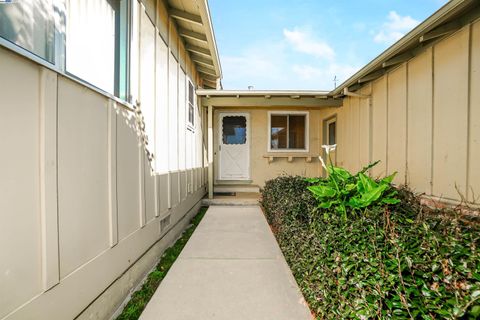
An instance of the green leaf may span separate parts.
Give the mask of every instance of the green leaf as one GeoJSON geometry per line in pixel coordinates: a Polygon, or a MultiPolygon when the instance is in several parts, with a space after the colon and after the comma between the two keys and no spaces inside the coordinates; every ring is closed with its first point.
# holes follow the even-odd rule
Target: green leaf
{"type": "Polygon", "coordinates": [[[469,312],[470,315],[476,319],[479,317],[480,317],[480,305],[477,305],[473,306],[469,312]]]}
{"type": "Polygon", "coordinates": [[[394,173],[384,178],[380,181],[380,183],[385,184],[391,184],[391,183],[396,175],[397,173],[398,172],[394,172],[394,173]]]}
{"type": "Polygon", "coordinates": [[[333,172],[335,173],[336,177],[340,178],[342,181],[346,181],[352,177],[352,176],[348,170],[338,167],[331,166],[333,172]]]}
{"type": "Polygon", "coordinates": [[[306,188],[313,193],[315,197],[320,198],[330,198],[335,196],[336,194],[336,190],[332,188],[327,186],[318,185],[316,186],[310,186],[306,188]]]}
{"type": "Polygon", "coordinates": [[[326,202],[322,202],[318,204],[318,207],[324,209],[328,209],[336,202],[334,201],[324,201],[326,202]]]}
{"type": "Polygon", "coordinates": [[[387,204],[388,204],[392,205],[397,204],[401,202],[401,200],[393,198],[387,198],[382,200],[382,203],[387,204]]]}
{"type": "Polygon", "coordinates": [[[364,167],[359,173],[365,173],[382,161],[378,160],[364,167]]]}
{"type": "Polygon", "coordinates": [[[359,173],[358,176],[359,179],[357,185],[357,190],[362,194],[371,190],[378,186],[377,185],[375,181],[369,177],[362,173],[359,173]]]}
{"type": "Polygon", "coordinates": [[[311,183],[318,183],[322,181],[322,179],[320,178],[305,178],[305,181],[311,183]]]}

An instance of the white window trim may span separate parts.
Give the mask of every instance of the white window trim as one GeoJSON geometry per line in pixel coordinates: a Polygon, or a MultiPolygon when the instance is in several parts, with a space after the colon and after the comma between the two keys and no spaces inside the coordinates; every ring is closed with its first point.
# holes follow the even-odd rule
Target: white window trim
{"type": "Polygon", "coordinates": [[[186,125],[187,129],[193,132],[195,131],[196,121],[196,97],[195,86],[193,82],[189,76],[187,74],[186,89],[186,125]],[[189,88],[189,84],[191,84],[193,88],[193,105],[192,103],[193,109],[193,125],[189,120],[189,111],[190,105],[189,88]]]}
{"type": "Polygon", "coordinates": [[[267,148],[268,152],[277,153],[309,153],[309,111],[268,111],[268,120],[267,133],[268,137],[267,142],[267,148]],[[271,149],[271,115],[305,115],[305,149],[291,149],[287,148],[283,149],[271,149]]]}

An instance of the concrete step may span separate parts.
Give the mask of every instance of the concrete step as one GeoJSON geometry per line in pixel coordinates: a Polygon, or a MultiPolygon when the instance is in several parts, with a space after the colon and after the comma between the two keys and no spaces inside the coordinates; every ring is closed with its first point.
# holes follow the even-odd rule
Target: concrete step
{"type": "Polygon", "coordinates": [[[244,198],[246,199],[238,198],[217,198],[211,199],[206,198],[202,199],[202,205],[205,206],[252,206],[260,204],[258,199],[244,198]]]}
{"type": "Polygon", "coordinates": [[[260,189],[258,185],[248,184],[216,184],[214,187],[214,192],[240,192],[259,193],[260,189]]]}

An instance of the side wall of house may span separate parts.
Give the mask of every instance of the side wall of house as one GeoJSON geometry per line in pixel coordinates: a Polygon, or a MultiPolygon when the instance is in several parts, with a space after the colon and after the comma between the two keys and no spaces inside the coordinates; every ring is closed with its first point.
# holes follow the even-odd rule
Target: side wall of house
{"type": "Polygon", "coordinates": [[[427,48],[413,58],[390,71],[384,76],[366,85],[358,93],[371,94],[371,99],[345,98],[343,108],[327,110],[321,115],[323,120],[337,113],[338,123],[338,163],[355,172],[371,161],[382,160],[372,171],[374,176],[381,176],[397,171],[396,184],[407,184],[417,192],[446,200],[460,201],[463,196],[470,202],[479,203],[480,186],[480,113],[480,21],[476,21],[448,37],[427,48]]]}
{"type": "Polygon", "coordinates": [[[195,69],[162,5],[158,7],[156,28],[147,15],[143,4],[136,4],[135,32],[132,47],[132,75],[132,92],[141,105],[150,142],[147,147],[156,156],[151,164],[146,156],[145,146],[139,141],[132,112],[119,102],[79,81],[46,68],[0,45],[0,81],[1,85],[0,120],[0,319],[74,319],[102,295],[109,293],[108,303],[82,317],[92,319],[107,319],[158,260],[162,251],[179,235],[185,225],[183,218],[197,209],[206,189],[202,124],[206,118],[200,109],[196,114],[195,128],[188,130],[185,125],[186,113],[186,76],[196,83],[198,79],[195,69]],[[115,282],[126,275],[131,278],[123,281],[130,287],[109,291],[115,282]],[[150,248],[155,248],[156,256],[140,265],[136,264],[150,248]],[[169,158],[169,151],[173,149],[181,156],[169,158]],[[165,120],[164,115],[169,116],[177,122],[165,120]],[[135,272],[128,273],[135,265],[135,272]]]}

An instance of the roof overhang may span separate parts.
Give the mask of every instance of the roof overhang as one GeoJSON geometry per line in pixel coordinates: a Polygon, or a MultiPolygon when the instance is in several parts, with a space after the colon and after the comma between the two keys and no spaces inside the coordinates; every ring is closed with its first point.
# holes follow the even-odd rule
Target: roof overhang
{"type": "Polygon", "coordinates": [[[287,90],[283,91],[277,90],[213,90],[197,89],[196,94],[201,97],[203,106],[224,107],[309,107],[313,108],[338,107],[342,105],[342,100],[333,98],[327,91],[314,91],[304,90],[300,91],[294,90],[287,90]]]}
{"type": "Polygon", "coordinates": [[[458,30],[463,26],[479,18],[480,16],[480,1],[476,0],[452,0],[445,5],[406,35],[390,47],[347,80],[332,91],[329,94],[335,97],[342,96],[345,88],[351,91],[357,90],[364,85],[384,75],[390,69],[410,59],[438,41],[458,30]]]}
{"type": "Polygon", "coordinates": [[[196,68],[202,80],[204,87],[216,89],[221,87],[222,71],[214,32],[207,0],[196,0],[192,1],[174,0],[168,0],[168,6],[169,16],[175,20],[179,35],[184,40],[186,49],[190,56],[192,61],[196,64],[196,68]]]}

